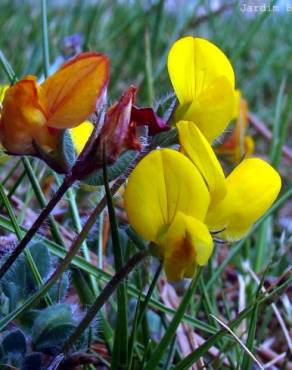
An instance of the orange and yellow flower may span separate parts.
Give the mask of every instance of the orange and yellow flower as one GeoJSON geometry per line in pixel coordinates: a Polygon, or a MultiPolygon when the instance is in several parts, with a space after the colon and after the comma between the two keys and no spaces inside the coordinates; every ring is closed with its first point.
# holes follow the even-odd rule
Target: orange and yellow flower
{"type": "Polygon", "coordinates": [[[63,129],[75,127],[82,123],[102,103],[109,79],[109,61],[105,55],[93,52],[80,54],[63,65],[58,71],[39,85],[34,76],[27,76],[6,90],[0,120],[0,139],[5,149],[11,154],[35,154],[35,144],[48,152],[54,150],[58,147],[61,133],[63,129]]]}

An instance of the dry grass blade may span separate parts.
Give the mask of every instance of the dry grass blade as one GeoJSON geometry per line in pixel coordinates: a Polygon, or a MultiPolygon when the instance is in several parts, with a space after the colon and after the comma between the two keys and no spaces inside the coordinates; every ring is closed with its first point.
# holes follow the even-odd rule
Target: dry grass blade
{"type": "Polygon", "coordinates": [[[245,345],[239,338],[225,323],[215,316],[211,314],[209,315],[216,320],[222,327],[228,331],[232,337],[236,340],[246,353],[251,357],[261,370],[264,370],[264,368],[262,364],[259,361],[249,350],[245,345]]]}
{"type": "MultiPolygon", "coordinates": [[[[272,132],[267,128],[266,124],[257,117],[254,113],[250,112],[248,114],[248,119],[249,121],[253,126],[256,130],[258,132],[264,137],[271,142],[272,138],[272,132]]],[[[292,160],[292,150],[289,146],[285,145],[283,145],[282,150],[284,156],[287,160],[291,162],[292,160]]]]}
{"type": "MultiPolygon", "coordinates": [[[[271,306],[282,330],[287,343],[289,349],[292,354],[292,341],[289,332],[288,328],[287,328],[284,320],[282,317],[282,316],[275,303],[272,303],[271,306]]],[[[258,285],[260,283],[258,277],[248,264],[247,263],[245,267],[246,269],[258,285]]],[[[262,292],[266,293],[266,290],[263,286],[262,288],[262,292]]]]}
{"type": "MultiPolygon", "coordinates": [[[[279,355],[273,359],[269,362],[264,365],[264,369],[268,369],[270,368],[281,361],[283,361],[286,357],[286,353],[283,353],[279,355]]],[[[289,370],[289,367],[288,368],[289,370]]]]}

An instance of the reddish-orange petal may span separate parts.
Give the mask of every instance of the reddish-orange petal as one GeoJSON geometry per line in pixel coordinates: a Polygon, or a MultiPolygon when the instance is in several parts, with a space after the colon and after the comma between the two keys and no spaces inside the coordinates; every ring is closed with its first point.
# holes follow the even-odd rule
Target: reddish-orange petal
{"type": "Polygon", "coordinates": [[[104,146],[106,151],[107,162],[110,163],[114,162],[122,151],[126,149],[138,150],[142,147],[136,135],[136,125],[131,120],[132,105],[136,94],[136,87],[132,86],[122,95],[119,101],[110,107],[106,115],[105,122],[100,134],[100,139],[101,143],[100,148],[102,151],[104,146]]]}
{"type": "Polygon", "coordinates": [[[64,64],[56,73],[51,76],[41,85],[42,91],[46,104],[46,108],[48,116],[48,126],[60,129],[67,128],[71,128],[76,126],[83,122],[87,117],[95,111],[102,102],[109,80],[109,61],[106,55],[100,53],[90,52],[81,54],[64,64]]]}

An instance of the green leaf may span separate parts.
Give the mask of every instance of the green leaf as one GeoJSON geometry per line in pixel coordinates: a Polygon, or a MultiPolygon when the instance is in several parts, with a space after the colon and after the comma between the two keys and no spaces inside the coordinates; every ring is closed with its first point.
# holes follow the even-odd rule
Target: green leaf
{"type": "MultiPolygon", "coordinates": [[[[24,255],[20,255],[2,279],[0,285],[4,293],[9,299],[10,310],[12,310],[26,298],[30,294],[36,290],[38,286],[28,266],[24,255]]],[[[51,267],[51,258],[48,249],[44,243],[39,242],[30,246],[28,249],[31,254],[33,259],[38,267],[38,271],[42,279],[46,278],[50,271],[51,267]]]]}
{"type": "Polygon", "coordinates": [[[153,139],[151,143],[151,148],[155,149],[157,147],[167,147],[172,146],[178,144],[178,134],[176,129],[175,128],[171,129],[171,130],[157,134],[153,137],[153,139]]]}
{"type": "Polygon", "coordinates": [[[177,103],[177,99],[174,93],[170,93],[160,99],[157,105],[156,110],[158,116],[162,117],[165,122],[169,122],[173,113],[177,103]]]}
{"type": "Polygon", "coordinates": [[[21,370],[41,370],[42,364],[42,357],[41,353],[35,352],[33,352],[25,357],[21,370]]]}
{"type": "Polygon", "coordinates": [[[73,317],[72,307],[67,304],[57,304],[40,311],[34,323],[32,330],[32,341],[34,348],[38,351],[44,351],[50,353],[55,353],[62,345],[74,329],[76,325],[76,323],[73,317]]]}
{"type": "Polygon", "coordinates": [[[74,164],[76,159],[76,154],[75,149],[69,130],[64,130],[62,134],[61,143],[61,152],[63,156],[63,159],[67,166],[67,167],[71,168],[74,164]]]}
{"type": "MultiPolygon", "coordinates": [[[[12,206],[6,194],[3,186],[1,182],[0,185],[0,196],[7,210],[9,217],[10,220],[13,227],[13,230],[17,237],[20,242],[22,238],[22,236],[21,229],[13,210],[12,206]]],[[[28,265],[34,279],[38,286],[39,286],[43,285],[43,281],[34,260],[33,259],[29,250],[30,249],[25,249],[24,252],[25,259],[28,265]]],[[[46,296],[45,299],[48,305],[52,302],[49,296],[46,296]]]]}
{"type": "Polygon", "coordinates": [[[69,272],[65,272],[60,278],[57,284],[56,282],[49,290],[49,294],[53,301],[56,302],[63,301],[66,295],[69,288],[69,282],[70,284],[69,276],[69,272]]]}
{"type": "Polygon", "coordinates": [[[25,356],[27,349],[26,343],[26,339],[24,335],[21,330],[16,330],[11,332],[5,336],[2,342],[2,349],[4,353],[6,356],[10,353],[18,353],[22,356],[25,356]]]}
{"type": "MultiPolygon", "coordinates": [[[[52,267],[51,258],[49,251],[45,244],[40,242],[39,242],[32,244],[29,248],[29,250],[35,262],[38,267],[38,270],[42,278],[45,279],[48,275],[52,267]]],[[[27,285],[28,291],[34,290],[38,287],[37,286],[33,278],[31,271],[27,269],[27,285]]]]}
{"type": "MultiPolygon", "coordinates": [[[[108,176],[108,181],[112,181],[121,175],[126,169],[136,156],[136,152],[131,150],[128,150],[121,155],[115,163],[107,168],[108,176]]],[[[89,185],[94,186],[100,186],[104,184],[102,170],[98,170],[84,179],[82,181],[89,185]]]]}

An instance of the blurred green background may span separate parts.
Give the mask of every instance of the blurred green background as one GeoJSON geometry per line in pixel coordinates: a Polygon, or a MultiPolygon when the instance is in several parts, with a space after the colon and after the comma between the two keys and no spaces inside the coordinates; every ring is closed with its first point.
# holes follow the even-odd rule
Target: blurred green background
{"type": "MultiPolygon", "coordinates": [[[[268,124],[272,124],[274,115],[275,102],[282,80],[287,77],[286,89],[287,93],[291,92],[292,56],[292,38],[291,27],[292,13],[286,10],[288,3],[281,1],[278,11],[241,11],[248,1],[202,1],[190,0],[156,1],[144,0],[120,1],[96,0],[52,1],[48,2],[48,15],[50,50],[50,60],[52,64],[60,52],[60,46],[64,37],[79,32],[83,38],[82,48],[105,52],[111,57],[111,79],[109,95],[111,99],[116,98],[130,83],[140,86],[139,99],[142,103],[150,101],[147,83],[147,52],[151,57],[151,76],[156,100],[171,90],[166,67],[166,54],[172,42],[181,36],[190,34],[208,38],[225,51],[232,61],[237,77],[237,85],[248,99],[252,110],[256,110],[268,124]]],[[[1,0],[0,19],[1,30],[0,47],[18,75],[33,74],[39,75],[43,72],[41,5],[40,1],[1,0]]],[[[8,82],[4,74],[0,69],[0,82],[8,82]]],[[[249,4],[258,4],[255,0],[249,4]]]]}

